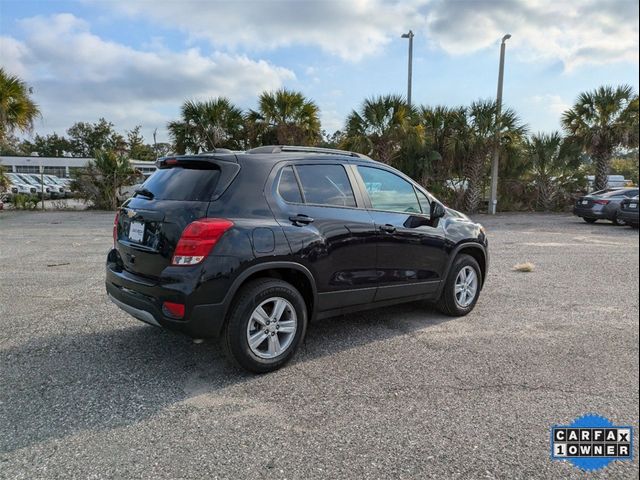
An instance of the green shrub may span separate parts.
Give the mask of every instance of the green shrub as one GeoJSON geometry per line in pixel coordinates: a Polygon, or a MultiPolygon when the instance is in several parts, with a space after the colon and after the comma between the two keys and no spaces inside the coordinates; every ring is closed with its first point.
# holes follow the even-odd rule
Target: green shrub
{"type": "Polygon", "coordinates": [[[16,194],[13,198],[13,204],[15,209],[22,210],[34,210],[38,207],[39,201],[38,197],[30,195],[22,194],[16,194]]]}

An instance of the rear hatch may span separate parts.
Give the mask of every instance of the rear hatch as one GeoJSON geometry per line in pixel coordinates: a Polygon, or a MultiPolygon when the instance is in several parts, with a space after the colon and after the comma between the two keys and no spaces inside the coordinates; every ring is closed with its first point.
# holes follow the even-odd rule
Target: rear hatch
{"type": "Polygon", "coordinates": [[[187,225],[193,221],[206,216],[210,202],[219,198],[233,180],[239,169],[239,165],[233,161],[236,157],[224,155],[230,159],[221,159],[210,157],[179,157],[157,161],[158,169],[119,210],[114,230],[117,249],[123,262],[124,269],[134,274],[152,279],[157,278],[166,267],[170,265],[173,253],[183,231],[187,225]]]}

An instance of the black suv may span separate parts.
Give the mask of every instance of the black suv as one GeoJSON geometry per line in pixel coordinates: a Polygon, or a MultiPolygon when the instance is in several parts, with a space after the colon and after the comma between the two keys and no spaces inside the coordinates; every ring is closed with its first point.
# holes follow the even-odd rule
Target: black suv
{"type": "Polygon", "coordinates": [[[226,151],[158,159],[158,169],[117,212],[113,229],[114,246],[107,256],[106,287],[109,296],[122,310],[147,323],[183,332],[195,338],[218,337],[230,358],[249,371],[266,372],[278,368],[290,358],[302,340],[310,320],[421,299],[433,300],[442,312],[460,317],[473,310],[488,270],[487,239],[483,228],[460,213],[446,208],[421,187],[399,171],[360,154],[328,149],[277,146],[257,148],[240,154],[226,151]]]}

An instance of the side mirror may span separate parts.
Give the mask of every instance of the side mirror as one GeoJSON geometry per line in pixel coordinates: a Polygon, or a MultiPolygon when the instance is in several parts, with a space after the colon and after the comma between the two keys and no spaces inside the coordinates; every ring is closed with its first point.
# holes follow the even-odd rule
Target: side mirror
{"type": "Polygon", "coordinates": [[[430,207],[430,216],[431,220],[435,220],[444,217],[446,214],[446,210],[444,206],[440,203],[435,200],[431,202],[430,207]]]}

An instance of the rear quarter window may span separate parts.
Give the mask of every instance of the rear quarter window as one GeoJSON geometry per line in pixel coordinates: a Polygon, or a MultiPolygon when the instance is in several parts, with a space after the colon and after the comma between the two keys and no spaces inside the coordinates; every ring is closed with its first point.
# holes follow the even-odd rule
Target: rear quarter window
{"type": "Polygon", "coordinates": [[[278,186],[278,192],[285,201],[291,203],[302,203],[302,196],[292,167],[288,166],[282,170],[278,186]]]}
{"type": "Polygon", "coordinates": [[[209,166],[206,168],[185,168],[177,166],[172,168],[159,169],[143,184],[143,188],[151,192],[156,200],[199,201],[210,201],[213,195],[216,186],[220,177],[220,171],[218,167],[214,166],[209,166]]]}

